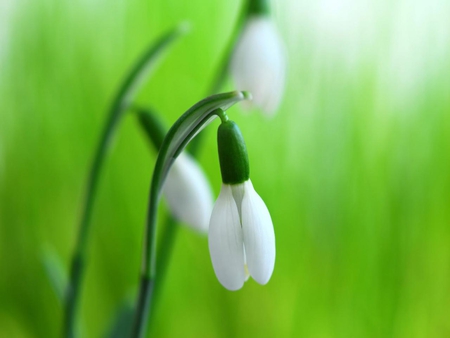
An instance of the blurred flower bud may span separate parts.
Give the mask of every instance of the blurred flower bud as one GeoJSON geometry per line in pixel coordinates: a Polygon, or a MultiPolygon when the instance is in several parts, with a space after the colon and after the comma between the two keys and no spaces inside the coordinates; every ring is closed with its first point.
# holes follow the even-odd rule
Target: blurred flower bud
{"type": "Polygon", "coordinates": [[[207,233],[213,204],[213,197],[210,185],[203,171],[196,161],[189,155],[185,153],[181,153],[175,161],[166,178],[163,189],[164,194],[171,212],[178,221],[185,223],[197,231],[207,233]]]}
{"type": "Polygon", "coordinates": [[[245,90],[250,92],[253,96],[253,102],[245,102],[248,109],[253,105],[259,107],[268,116],[272,116],[279,107],[284,91],[286,61],[284,47],[282,42],[271,19],[268,15],[256,15],[252,14],[248,19],[238,42],[235,48],[231,61],[231,73],[237,90],[245,90]]]}

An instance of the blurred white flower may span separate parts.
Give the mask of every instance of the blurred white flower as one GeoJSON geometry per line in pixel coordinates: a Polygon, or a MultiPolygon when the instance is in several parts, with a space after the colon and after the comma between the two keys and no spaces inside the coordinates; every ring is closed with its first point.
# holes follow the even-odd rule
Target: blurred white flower
{"type": "MultiPolygon", "coordinates": [[[[267,16],[251,16],[247,21],[240,38],[235,48],[231,61],[231,73],[237,90],[244,90],[248,91],[253,95],[253,104],[258,107],[268,116],[272,116],[277,110],[282,98],[284,90],[286,65],[286,60],[284,47],[282,42],[271,19],[267,16]]],[[[246,105],[251,105],[250,100],[246,105]]]]}
{"type": "Polygon", "coordinates": [[[213,198],[211,188],[207,179],[203,171],[196,161],[189,155],[185,153],[181,153],[172,166],[164,183],[163,192],[167,201],[170,211],[177,220],[187,224],[194,229],[201,232],[207,233],[209,224],[209,221],[213,205],[213,198]]]}
{"type": "Polygon", "coordinates": [[[268,210],[264,202],[254,189],[250,179],[243,183],[234,185],[224,184],[212,212],[209,231],[209,247],[214,271],[220,283],[229,290],[239,290],[250,275],[254,280],[263,285],[268,282],[273,272],[275,260],[275,236],[272,221],[268,210]]]}

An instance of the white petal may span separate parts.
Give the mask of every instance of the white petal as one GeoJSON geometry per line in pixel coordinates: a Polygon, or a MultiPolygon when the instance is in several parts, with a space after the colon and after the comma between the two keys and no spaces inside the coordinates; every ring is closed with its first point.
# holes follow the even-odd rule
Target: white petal
{"type": "Polygon", "coordinates": [[[259,284],[266,284],[269,280],[273,272],[275,261],[275,236],[272,221],[268,209],[263,201],[254,189],[250,180],[245,183],[245,191],[242,203],[242,224],[247,264],[250,274],[259,284]]]}
{"type": "Polygon", "coordinates": [[[253,96],[253,104],[261,108],[267,115],[273,115],[279,106],[284,91],[286,60],[284,47],[270,18],[264,17],[253,17],[248,20],[241,37],[236,46],[231,62],[231,72],[237,90],[247,90],[251,92],[253,96]]]}
{"type": "Polygon", "coordinates": [[[169,172],[164,185],[163,189],[169,208],[176,219],[190,226],[196,230],[206,233],[208,230],[209,222],[213,205],[213,199],[211,189],[208,181],[203,171],[196,161],[186,153],[182,153],[177,158],[169,172]]]}
{"type": "Polygon", "coordinates": [[[241,288],[245,280],[244,258],[243,247],[243,237],[237,208],[232,196],[231,186],[223,184],[220,195],[217,200],[212,213],[209,231],[209,248],[212,262],[215,273],[218,279],[223,286],[230,290],[237,290],[241,288]]]}

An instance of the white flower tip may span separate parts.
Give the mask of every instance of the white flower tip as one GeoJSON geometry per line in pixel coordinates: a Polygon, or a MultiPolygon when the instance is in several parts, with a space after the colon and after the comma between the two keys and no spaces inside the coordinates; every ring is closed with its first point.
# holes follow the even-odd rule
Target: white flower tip
{"type": "Polygon", "coordinates": [[[219,281],[223,287],[230,291],[236,291],[240,290],[243,286],[245,281],[241,281],[235,282],[237,281],[231,281],[231,283],[228,281],[219,280],[219,281]]]}
{"type": "Polygon", "coordinates": [[[170,210],[176,219],[188,225],[195,230],[203,233],[207,233],[213,204],[212,192],[208,181],[201,168],[193,158],[183,152],[176,160],[169,173],[164,184],[163,190],[170,210]]]}
{"type": "MultiPolygon", "coordinates": [[[[285,50],[282,42],[270,18],[262,17],[253,17],[249,19],[237,44],[231,62],[231,73],[238,90],[248,90],[253,96],[253,106],[259,107],[268,116],[272,116],[277,110],[282,98],[284,90],[286,61],[285,50]]],[[[247,109],[250,105],[246,101],[247,109]]]]}
{"type": "Polygon", "coordinates": [[[266,285],[269,281],[270,280],[274,269],[274,265],[271,265],[273,266],[265,271],[259,273],[254,271],[251,275],[254,280],[259,284],[262,285],[266,285]]]}

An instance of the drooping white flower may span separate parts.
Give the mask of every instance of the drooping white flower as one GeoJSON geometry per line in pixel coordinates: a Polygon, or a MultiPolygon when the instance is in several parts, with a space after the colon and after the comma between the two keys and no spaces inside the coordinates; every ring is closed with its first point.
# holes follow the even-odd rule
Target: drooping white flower
{"type": "Polygon", "coordinates": [[[218,152],[223,185],[220,193],[212,212],[209,229],[209,248],[214,271],[221,284],[229,290],[237,290],[241,288],[250,275],[260,284],[267,284],[273,272],[275,260],[275,237],[272,221],[266,205],[254,189],[250,179],[249,163],[246,145],[239,127],[225,116],[218,130],[218,152]]]}
{"type": "Polygon", "coordinates": [[[223,184],[221,191],[213,210],[211,217],[209,233],[209,247],[214,270],[218,279],[223,286],[230,290],[237,290],[241,288],[249,275],[257,282],[264,285],[268,282],[273,272],[275,260],[275,236],[272,221],[266,205],[254,189],[251,180],[247,181],[241,184],[233,185],[223,184]]]}
{"type": "Polygon", "coordinates": [[[163,189],[164,194],[171,212],[176,219],[190,226],[195,230],[206,233],[208,231],[209,221],[213,205],[213,197],[210,185],[203,171],[196,161],[189,155],[185,153],[181,153],[173,164],[166,178],[163,189]]]}
{"type": "Polygon", "coordinates": [[[261,109],[266,115],[270,116],[275,113],[281,101],[284,90],[286,66],[286,58],[283,44],[272,21],[268,15],[252,15],[248,19],[232,56],[231,63],[231,74],[234,80],[235,85],[237,90],[246,90],[252,93],[253,97],[253,104],[261,109]]]}

